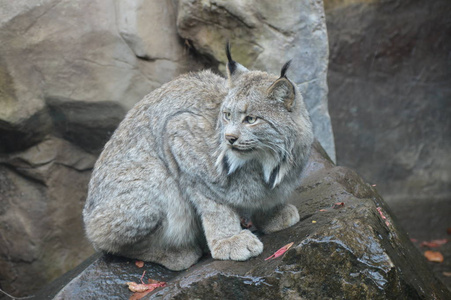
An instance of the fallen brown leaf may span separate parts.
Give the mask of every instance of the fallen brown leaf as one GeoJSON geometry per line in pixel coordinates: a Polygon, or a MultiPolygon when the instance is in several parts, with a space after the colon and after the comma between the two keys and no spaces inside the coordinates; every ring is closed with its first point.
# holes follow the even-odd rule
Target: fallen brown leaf
{"type": "Polygon", "coordinates": [[[135,260],[135,264],[138,268],[142,268],[144,266],[144,262],[143,261],[137,260],[136,262],[135,260]]]}
{"type": "Polygon", "coordinates": [[[385,216],[383,211],[381,207],[377,207],[377,212],[378,210],[379,214],[381,217],[385,222],[385,223],[387,226],[388,228],[390,225],[390,223],[386,216],[385,216]]]}
{"type": "Polygon", "coordinates": [[[284,246],[278,250],[272,255],[265,259],[265,261],[267,260],[276,258],[281,256],[289,249],[293,246],[294,242],[292,242],[284,246]]]}
{"type": "Polygon", "coordinates": [[[447,277],[451,277],[451,272],[446,272],[445,270],[442,274],[447,277]]]}
{"type": "Polygon", "coordinates": [[[424,252],[424,256],[428,259],[428,261],[434,262],[438,262],[440,263],[444,261],[444,257],[443,256],[440,252],[436,251],[433,251],[429,250],[424,252]]]}
{"type": "Polygon", "coordinates": [[[438,239],[440,240],[424,241],[420,244],[420,246],[425,247],[435,248],[447,243],[449,241],[446,239],[438,239]]]}
{"type": "Polygon", "coordinates": [[[125,283],[128,285],[129,290],[136,293],[129,298],[135,300],[140,299],[146,295],[147,294],[159,287],[163,287],[166,286],[166,282],[160,282],[155,280],[149,279],[149,283],[147,284],[143,283],[143,278],[146,272],[147,271],[144,271],[140,279],[141,283],[129,282],[125,283]],[[134,295],[136,294],[141,294],[139,295],[134,295]]]}
{"type": "Polygon", "coordinates": [[[336,202],[338,203],[334,203],[333,206],[334,209],[339,209],[345,206],[344,202],[336,202]]]}
{"type": "Polygon", "coordinates": [[[145,292],[135,292],[130,296],[129,300],[138,300],[143,298],[152,291],[147,291],[145,292]]]}
{"type": "Polygon", "coordinates": [[[152,283],[146,284],[142,283],[140,284],[133,282],[128,282],[126,283],[128,286],[130,291],[135,292],[139,292],[152,291],[157,288],[166,286],[166,283],[164,282],[152,283]]]}

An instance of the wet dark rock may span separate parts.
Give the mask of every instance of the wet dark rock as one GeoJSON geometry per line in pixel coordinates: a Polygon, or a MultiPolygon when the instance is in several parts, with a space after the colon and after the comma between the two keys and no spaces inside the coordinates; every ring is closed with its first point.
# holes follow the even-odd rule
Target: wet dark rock
{"type": "MultiPolygon", "coordinates": [[[[451,226],[451,88],[451,0],[424,1],[410,0],[356,0],[350,1],[324,0],[330,49],[328,76],[329,96],[329,109],[334,130],[337,152],[337,163],[354,169],[369,182],[377,184],[379,191],[411,238],[422,241],[447,238],[446,229],[451,226]]],[[[442,272],[451,270],[451,263],[447,265],[446,256],[451,257],[451,251],[441,248],[446,260],[441,264],[431,264],[439,278],[451,289],[451,277],[444,276],[442,272]]]]}
{"type": "Polygon", "coordinates": [[[389,209],[373,187],[364,182],[353,170],[334,166],[324,155],[323,151],[316,143],[302,184],[293,196],[292,201],[300,210],[301,221],[293,227],[274,234],[260,236],[265,246],[263,254],[246,262],[218,261],[206,256],[197,264],[184,272],[172,272],[160,266],[149,263],[139,269],[132,260],[107,255],[97,254],[76,269],[57,280],[37,295],[38,299],[128,299],[132,294],[125,284],[128,280],[138,282],[144,270],[146,271],[145,281],[149,278],[167,282],[167,286],[148,294],[144,299],[326,299],[450,299],[451,294],[432,274],[422,256],[415,248],[393,218],[389,209]],[[290,242],[294,242],[294,246],[281,257],[265,261],[271,254],[290,242]]]}
{"type": "Polygon", "coordinates": [[[330,50],[330,58],[328,74],[330,112],[334,131],[337,150],[337,163],[356,170],[365,178],[378,186],[379,191],[412,237],[426,239],[443,238],[440,233],[450,226],[451,198],[451,142],[450,138],[451,124],[451,61],[450,57],[451,47],[451,0],[423,1],[410,0],[344,1],[326,0],[325,4],[330,50]]]}

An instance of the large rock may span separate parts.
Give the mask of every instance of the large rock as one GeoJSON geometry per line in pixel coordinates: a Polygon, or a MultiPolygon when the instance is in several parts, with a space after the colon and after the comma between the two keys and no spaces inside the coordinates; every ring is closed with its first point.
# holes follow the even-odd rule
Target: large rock
{"type": "MultiPolygon", "coordinates": [[[[451,0],[426,1],[398,0],[380,1],[355,0],[349,1],[325,0],[330,49],[330,60],[328,76],[330,108],[337,149],[337,163],[355,169],[368,181],[376,184],[384,198],[412,237],[420,240],[441,239],[446,238],[446,228],[451,226],[451,101],[451,21],[451,0]]],[[[439,267],[441,277],[451,288],[451,277],[445,277],[439,267]]]]}
{"type": "Polygon", "coordinates": [[[83,209],[87,190],[87,186],[96,156],[88,153],[64,140],[53,138],[46,138],[39,144],[24,151],[15,153],[6,157],[0,157],[0,223],[2,239],[0,249],[0,283],[2,289],[14,295],[27,294],[77,265],[93,252],[92,246],[83,238],[84,233],[79,212],[83,209]]]}
{"type": "MultiPolygon", "coordinates": [[[[147,93],[180,74],[203,66],[193,60],[176,34],[175,16],[173,6],[162,1],[116,1],[100,0],[90,1],[46,0],[32,1],[21,0],[10,2],[2,1],[0,32],[0,89],[1,93],[0,130],[2,137],[0,151],[6,152],[22,150],[40,141],[48,133],[52,132],[52,121],[59,121],[51,116],[48,108],[74,106],[82,108],[71,112],[74,119],[85,118],[82,122],[75,122],[85,138],[96,144],[96,135],[90,137],[82,131],[90,128],[92,122],[97,122],[104,136],[108,136],[114,128],[109,125],[112,121],[103,119],[98,109],[103,110],[118,123],[129,109],[147,93]],[[96,105],[95,113],[89,114],[92,105],[96,105]]],[[[97,143],[95,150],[99,151],[103,147],[97,143]]]]}
{"type": "Polygon", "coordinates": [[[354,172],[349,169],[334,166],[325,156],[324,150],[316,143],[305,174],[303,183],[293,195],[292,202],[299,208],[301,220],[297,225],[277,233],[259,236],[265,245],[264,254],[245,262],[217,261],[208,256],[185,272],[173,272],[155,264],[147,263],[144,268],[135,267],[134,261],[118,257],[97,254],[76,269],[56,281],[38,294],[39,299],[126,299],[132,296],[125,283],[129,281],[139,282],[142,273],[146,270],[146,277],[167,282],[167,286],[147,295],[145,299],[430,299],[449,299],[451,293],[432,275],[424,260],[392,217],[385,203],[372,186],[366,183],[354,172]],[[269,260],[264,260],[281,247],[293,241],[295,245],[282,257],[269,260]]]}

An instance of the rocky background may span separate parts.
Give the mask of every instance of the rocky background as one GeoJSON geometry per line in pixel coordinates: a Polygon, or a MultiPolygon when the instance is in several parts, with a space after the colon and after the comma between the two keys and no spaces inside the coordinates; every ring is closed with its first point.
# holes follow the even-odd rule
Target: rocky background
{"type": "Polygon", "coordinates": [[[0,288],[15,296],[30,294],[46,283],[77,265],[94,252],[84,237],[81,216],[91,169],[99,152],[127,111],[146,94],[182,73],[208,68],[220,73],[224,69],[226,40],[231,40],[233,57],[245,66],[278,74],[283,64],[289,59],[293,59],[289,77],[297,83],[303,93],[314,122],[316,135],[331,157],[335,157],[333,138],[327,106],[327,70],[328,48],[323,5],[321,1],[286,1],[283,5],[274,1],[207,1],[83,0],[79,1],[61,0],[14,1],[0,0],[0,139],[0,288]]]}
{"type": "MultiPolygon", "coordinates": [[[[451,227],[451,20],[451,0],[424,1],[408,0],[365,0],[326,0],[325,7],[330,49],[328,77],[329,91],[329,107],[335,136],[338,164],[356,169],[369,183],[376,184],[378,189],[410,236],[420,241],[425,240],[450,238],[446,229],[451,227]]],[[[448,243],[447,250],[441,249],[445,257],[445,263],[432,265],[442,279],[451,287],[451,277],[442,274],[451,271],[451,248],[448,243]]]]}
{"type": "Polygon", "coordinates": [[[355,1],[325,0],[326,18],[321,0],[291,1],[187,0],[172,1],[70,0],[0,0],[0,288],[16,296],[31,294],[41,286],[77,265],[93,252],[83,235],[81,216],[91,169],[102,147],[130,107],[149,92],[182,73],[208,68],[221,73],[225,67],[224,42],[231,40],[233,57],[247,67],[278,73],[282,64],[289,59],[294,59],[289,77],[299,85],[312,116],[317,137],[331,158],[336,158],[327,103],[327,79],[330,87],[330,107],[336,138],[338,164],[354,167],[368,180],[375,183],[404,222],[406,212],[421,211],[437,217],[420,219],[428,226],[444,221],[443,212],[449,209],[449,119],[450,79],[449,37],[450,30],[448,1],[355,1]],[[330,45],[330,68],[327,76],[329,49],[326,28],[327,21],[330,45]]]}

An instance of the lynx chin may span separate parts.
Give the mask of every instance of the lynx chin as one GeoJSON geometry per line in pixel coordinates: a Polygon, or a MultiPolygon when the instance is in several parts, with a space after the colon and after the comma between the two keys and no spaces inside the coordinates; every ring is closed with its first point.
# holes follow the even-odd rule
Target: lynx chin
{"type": "Polygon", "coordinates": [[[87,236],[97,250],[136,259],[158,263],[172,270],[183,270],[196,263],[203,253],[210,251],[214,259],[243,261],[260,254],[264,246],[254,234],[240,226],[240,214],[250,215],[254,225],[263,233],[270,233],[290,227],[299,221],[298,209],[285,201],[299,184],[301,173],[307,161],[313,139],[312,126],[300,91],[286,76],[289,62],[282,67],[280,76],[249,70],[233,60],[227,45],[227,80],[206,70],[181,76],[150,93],[130,110],[105,147],[98,160],[93,171],[83,215],[87,236]]]}

